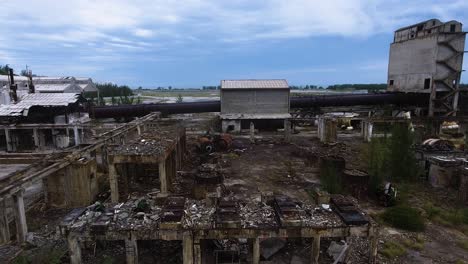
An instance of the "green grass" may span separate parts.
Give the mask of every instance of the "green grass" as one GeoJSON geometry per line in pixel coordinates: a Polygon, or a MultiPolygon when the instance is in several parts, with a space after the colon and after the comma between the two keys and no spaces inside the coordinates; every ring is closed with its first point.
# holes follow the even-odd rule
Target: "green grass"
{"type": "Polygon", "coordinates": [[[381,251],[382,255],[390,259],[393,259],[402,256],[406,254],[406,250],[405,247],[397,242],[389,241],[387,241],[384,245],[383,249],[381,251]]]}
{"type": "Polygon", "coordinates": [[[431,203],[426,203],[423,207],[424,210],[428,219],[436,223],[446,226],[455,228],[465,233],[468,231],[468,208],[456,209],[443,209],[445,208],[435,206],[431,203]]]}
{"type": "Polygon", "coordinates": [[[424,242],[414,241],[410,239],[404,239],[402,243],[406,248],[418,251],[421,251],[424,247],[424,242]]]}
{"type": "Polygon", "coordinates": [[[468,251],[468,239],[464,239],[459,241],[456,243],[462,248],[468,251]]]}
{"type": "Polygon", "coordinates": [[[386,209],[382,215],[382,219],[388,224],[394,227],[410,231],[414,231],[419,232],[425,230],[425,222],[419,211],[411,207],[405,206],[400,205],[386,209]]]}

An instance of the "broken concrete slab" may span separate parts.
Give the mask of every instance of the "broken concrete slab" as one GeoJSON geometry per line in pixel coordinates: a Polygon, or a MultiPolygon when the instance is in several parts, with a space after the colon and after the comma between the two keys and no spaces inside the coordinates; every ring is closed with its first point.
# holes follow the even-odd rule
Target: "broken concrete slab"
{"type": "Polygon", "coordinates": [[[261,254],[262,257],[263,255],[263,258],[268,259],[274,255],[278,252],[283,248],[284,248],[286,244],[286,240],[281,238],[270,238],[264,240],[260,242],[261,254]]]}

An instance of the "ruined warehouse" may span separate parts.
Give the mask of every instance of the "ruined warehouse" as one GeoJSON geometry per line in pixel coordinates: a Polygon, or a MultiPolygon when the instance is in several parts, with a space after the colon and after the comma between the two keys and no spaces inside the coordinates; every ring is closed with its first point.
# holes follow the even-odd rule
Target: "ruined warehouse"
{"type": "Polygon", "coordinates": [[[468,131],[467,92],[459,87],[465,37],[461,23],[454,20],[446,23],[433,19],[397,30],[391,43],[387,91],[361,94],[327,92],[323,94],[307,93],[295,94],[285,79],[255,79],[221,80],[219,94],[220,100],[188,102],[96,106],[85,96],[87,92],[97,92],[91,79],[68,77],[22,77],[11,75],[4,80],[0,108],[0,263],[15,263],[24,260],[28,263],[181,263],[185,264],[238,263],[416,263],[455,263],[468,260],[468,256],[462,248],[465,223],[460,217],[468,202],[468,160],[465,147],[468,131]],[[415,213],[398,215],[397,220],[409,221],[424,216],[423,229],[415,231],[390,222],[396,218],[388,213],[403,208],[415,213]],[[392,256],[394,248],[404,249],[402,255],[392,256]]]}

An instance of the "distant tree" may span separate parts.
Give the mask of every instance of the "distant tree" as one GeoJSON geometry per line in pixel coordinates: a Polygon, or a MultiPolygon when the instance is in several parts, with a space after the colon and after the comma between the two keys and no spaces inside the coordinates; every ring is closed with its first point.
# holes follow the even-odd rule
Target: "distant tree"
{"type": "Polygon", "coordinates": [[[96,86],[100,93],[103,97],[127,96],[129,96],[133,95],[133,92],[131,88],[126,85],[119,86],[115,84],[109,83],[102,83],[104,84],[97,83],[96,86]]]}
{"type": "Polygon", "coordinates": [[[0,73],[1,75],[5,75],[9,74],[9,69],[8,65],[0,65],[0,73]]]}
{"type": "Polygon", "coordinates": [[[172,90],[172,86],[168,86],[168,89],[171,90],[172,90]]]}

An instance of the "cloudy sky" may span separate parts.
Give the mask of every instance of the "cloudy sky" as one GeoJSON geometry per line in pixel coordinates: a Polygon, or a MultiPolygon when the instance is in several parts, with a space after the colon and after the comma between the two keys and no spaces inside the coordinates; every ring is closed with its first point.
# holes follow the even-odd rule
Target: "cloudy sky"
{"type": "MultiPolygon", "coordinates": [[[[292,84],[380,83],[385,82],[389,48],[395,29],[431,18],[438,18],[444,21],[456,19],[468,26],[468,0],[423,1],[419,0],[184,0],[22,0],[9,1],[2,0],[0,4],[0,64],[9,64],[19,70],[28,65],[35,74],[56,76],[61,75],[88,76],[100,82],[107,81],[134,86],[153,87],[161,86],[194,87],[205,85],[217,85],[221,79],[242,78],[286,78],[292,84]]],[[[468,77],[466,72],[462,80],[468,83],[468,77]]],[[[465,70],[468,65],[465,58],[465,70]]]]}

